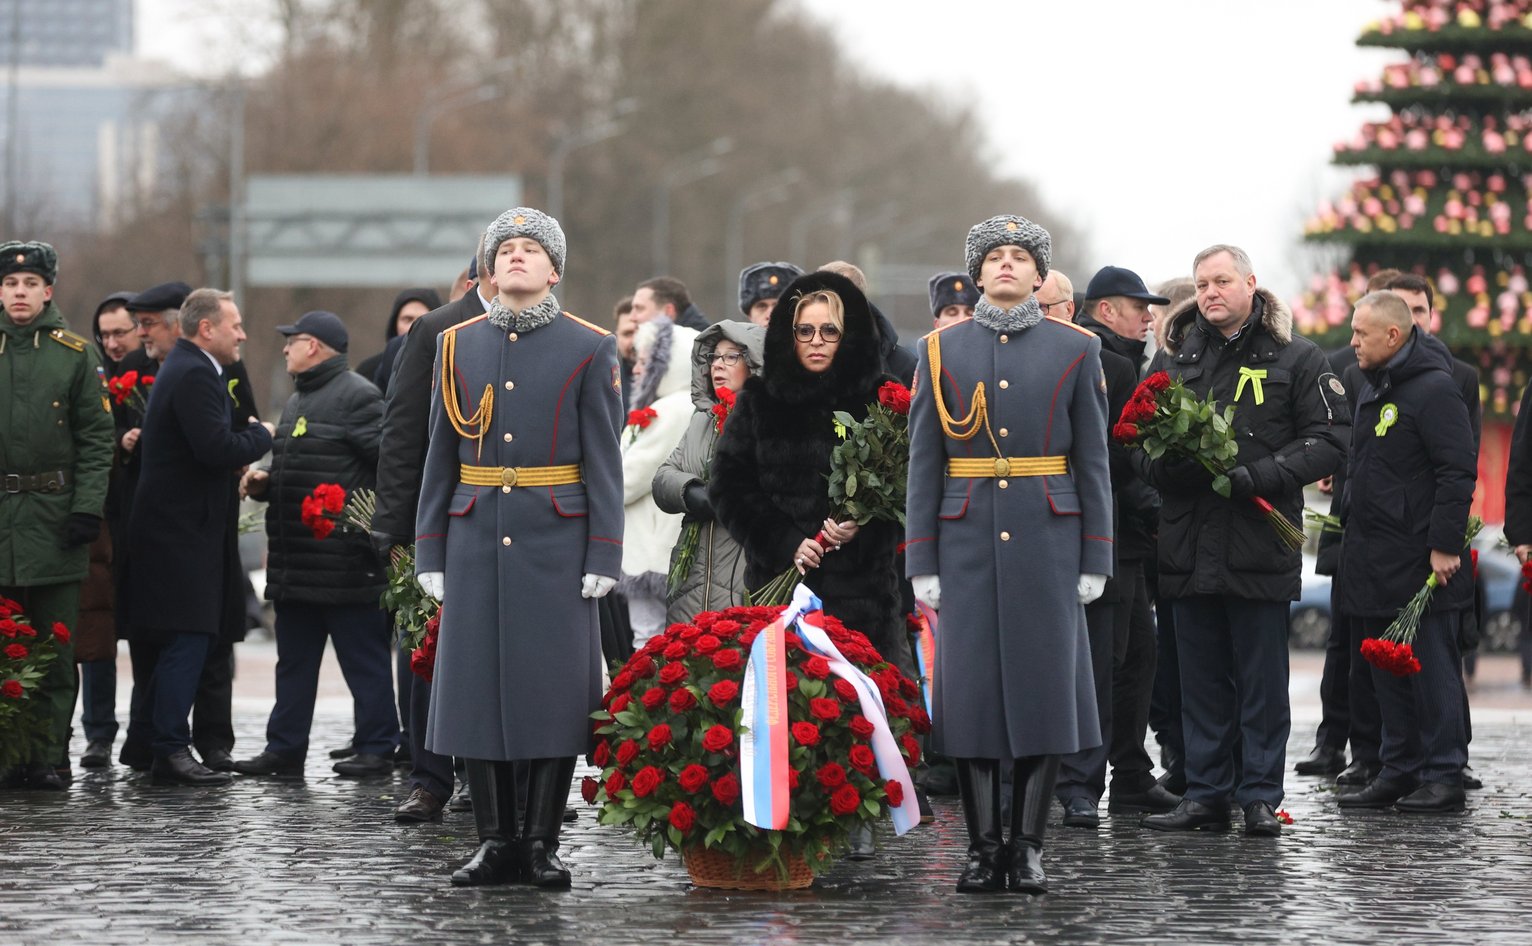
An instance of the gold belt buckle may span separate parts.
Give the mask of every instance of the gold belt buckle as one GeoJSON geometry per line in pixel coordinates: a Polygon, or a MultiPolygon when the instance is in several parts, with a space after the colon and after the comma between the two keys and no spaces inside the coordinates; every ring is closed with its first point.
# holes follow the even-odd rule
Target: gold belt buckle
{"type": "Polygon", "coordinates": [[[1011,468],[1010,459],[1003,457],[995,458],[994,467],[996,477],[1007,477],[1011,475],[1011,468]]]}
{"type": "Polygon", "coordinates": [[[518,474],[516,468],[506,467],[501,469],[501,485],[505,487],[513,487],[517,485],[518,474]]]}

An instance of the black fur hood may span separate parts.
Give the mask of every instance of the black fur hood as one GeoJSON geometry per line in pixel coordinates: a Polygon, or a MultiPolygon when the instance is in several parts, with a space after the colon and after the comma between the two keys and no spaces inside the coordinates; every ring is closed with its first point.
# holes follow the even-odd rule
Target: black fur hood
{"type": "Polygon", "coordinates": [[[837,274],[821,271],[800,276],[785,289],[771,315],[766,334],[764,367],[761,377],[747,380],[746,390],[763,387],[771,397],[789,405],[813,402],[845,408],[865,402],[883,374],[881,350],[882,336],[875,322],[868,300],[851,281],[837,274]],[[845,311],[845,333],[829,370],[821,374],[808,371],[797,359],[793,334],[793,311],[800,296],[821,290],[833,291],[841,298],[845,311]]]}

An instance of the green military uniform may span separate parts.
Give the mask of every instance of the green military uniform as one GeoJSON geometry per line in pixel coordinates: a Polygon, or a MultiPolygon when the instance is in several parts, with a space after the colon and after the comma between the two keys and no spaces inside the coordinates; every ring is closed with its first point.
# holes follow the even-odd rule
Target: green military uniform
{"type": "MultiPolygon", "coordinates": [[[[66,524],[72,514],[102,515],[113,451],[114,426],[98,355],[86,339],[69,331],[58,309],[51,302],[27,325],[17,325],[0,310],[0,593],[21,603],[35,626],[48,627],[57,620],[73,630],[78,619],[80,583],[88,571],[88,544],[66,548],[66,524]]],[[[72,654],[53,663],[39,693],[52,707],[54,743],[45,762],[60,765],[64,763],[77,686],[72,654]]]]}

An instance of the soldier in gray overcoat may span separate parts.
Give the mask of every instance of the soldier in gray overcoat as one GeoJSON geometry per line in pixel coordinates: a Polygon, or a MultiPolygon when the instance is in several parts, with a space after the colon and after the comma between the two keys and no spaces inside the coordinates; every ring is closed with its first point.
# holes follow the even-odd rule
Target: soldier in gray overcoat
{"type": "Polygon", "coordinates": [[[457,886],[522,881],[545,887],[568,887],[571,878],[556,856],[558,835],[576,756],[588,750],[591,713],[599,706],[601,673],[596,598],[608,593],[620,572],[623,522],[622,468],[618,440],[622,413],[615,340],[608,332],[561,311],[551,291],[564,270],[565,239],[557,221],[536,210],[518,207],[498,217],[486,232],[481,269],[498,289],[486,314],[443,331],[437,342],[430,425],[417,522],[417,571],[423,588],[444,600],[426,740],[431,752],[465,758],[481,846],[471,861],[451,877],[457,886]],[[513,760],[528,760],[530,775],[524,826],[518,827],[513,760]]]}
{"type": "Polygon", "coordinates": [[[971,842],[969,863],[958,882],[959,891],[1046,890],[1039,853],[1060,756],[1101,744],[1083,604],[1098,598],[1113,567],[1112,514],[1106,440],[1106,392],[1096,336],[1070,323],[1045,317],[1033,293],[1047,273],[1052,242],[1046,230],[1019,216],[997,216],[972,228],[965,249],[970,277],[984,290],[973,317],[931,333],[921,346],[911,416],[906,565],[918,598],[941,610],[933,688],[933,750],[954,758],[971,842]],[[1009,759],[1014,767],[1011,840],[1006,845],[1000,820],[1000,764],[1009,759]]]}

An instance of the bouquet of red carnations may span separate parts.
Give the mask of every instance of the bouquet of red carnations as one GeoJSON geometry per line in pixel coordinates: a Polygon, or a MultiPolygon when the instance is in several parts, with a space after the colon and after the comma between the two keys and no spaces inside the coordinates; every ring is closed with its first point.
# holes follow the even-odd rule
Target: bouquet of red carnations
{"type": "MultiPolygon", "coordinates": [[[[1194,460],[1212,474],[1212,489],[1221,496],[1230,498],[1230,483],[1227,473],[1239,452],[1233,426],[1234,406],[1227,406],[1220,411],[1215,400],[1199,398],[1166,372],[1160,371],[1150,375],[1138,386],[1112,430],[1112,437],[1122,443],[1140,448],[1153,460],[1171,453],[1194,460]]],[[[1249,500],[1261,511],[1281,540],[1292,549],[1300,548],[1304,541],[1303,531],[1268,501],[1258,496],[1249,500]]]]}
{"type": "Polygon", "coordinates": [[[148,392],[155,380],[153,375],[141,375],[135,370],[129,370],[118,376],[107,380],[107,386],[116,404],[128,406],[142,415],[146,409],[146,403],[148,392]]]}
{"type": "MultiPolygon", "coordinates": [[[[1413,643],[1417,635],[1420,621],[1428,607],[1430,595],[1440,585],[1434,572],[1379,638],[1365,638],[1360,647],[1361,655],[1371,664],[1399,676],[1404,676],[1419,672],[1422,666],[1413,653],[1413,643]]],[[[1464,542],[1465,549],[1483,528],[1483,520],[1477,516],[1469,516],[1464,542]]]]}

